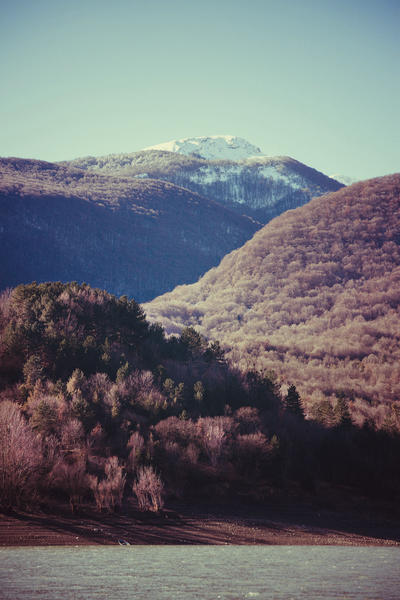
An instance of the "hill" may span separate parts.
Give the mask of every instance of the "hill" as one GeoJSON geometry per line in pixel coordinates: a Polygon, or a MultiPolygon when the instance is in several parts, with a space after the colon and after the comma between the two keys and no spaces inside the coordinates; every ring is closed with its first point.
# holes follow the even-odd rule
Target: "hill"
{"type": "Polygon", "coordinates": [[[120,295],[134,296],[138,301],[148,300],[182,283],[197,281],[199,276],[218,263],[225,254],[249,239],[260,225],[186,189],[164,181],[108,177],[70,167],[40,161],[11,158],[0,160],[0,241],[4,258],[0,269],[0,289],[31,281],[70,280],[84,281],[120,295]]]}
{"type": "Polygon", "coordinates": [[[64,164],[108,175],[141,178],[149,177],[164,180],[189,189],[218,202],[235,211],[265,223],[286,210],[303,205],[315,196],[340,189],[342,184],[292,158],[286,157],[266,157],[259,149],[243,139],[231,136],[211,136],[176,140],[134,153],[82,158],[64,164]]]}
{"type": "Polygon", "coordinates": [[[151,320],[161,322],[169,332],[177,332],[184,326],[193,326],[210,339],[217,339],[230,349],[230,358],[245,369],[251,366],[276,373],[280,381],[296,384],[310,414],[328,420],[337,397],[345,398],[350,404],[353,416],[359,423],[372,418],[380,427],[385,420],[399,419],[400,379],[400,174],[354,184],[335,193],[314,199],[305,206],[288,212],[273,220],[242,247],[224,258],[218,267],[211,270],[197,284],[180,287],[146,305],[145,310],[151,320]]]}

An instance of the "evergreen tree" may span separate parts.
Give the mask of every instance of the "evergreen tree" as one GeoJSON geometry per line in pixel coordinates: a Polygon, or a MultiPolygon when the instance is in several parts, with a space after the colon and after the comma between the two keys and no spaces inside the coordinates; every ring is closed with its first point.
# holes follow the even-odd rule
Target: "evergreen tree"
{"type": "Polygon", "coordinates": [[[24,379],[27,385],[32,386],[39,380],[43,377],[44,373],[44,368],[41,360],[39,356],[33,354],[27,360],[23,367],[23,373],[24,379]]]}
{"type": "Polygon", "coordinates": [[[196,358],[202,355],[205,351],[207,347],[207,340],[192,327],[187,327],[182,330],[180,341],[186,350],[187,357],[192,358],[196,358]]]}
{"type": "Polygon", "coordinates": [[[352,421],[347,400],[342,394],[338,395],[334,411],[335,413],[337,425],[340,427],[348,427],[352,425],[352,421]]]}
{"type": "Polygon", "coordinates": [[[296,389],[295,385],[291,385],[288,389],[287,396],[286,394],[285,402],[286,410],[290,413],[304,420],[304,412],[301,401],[300,396],[296,389]]]}

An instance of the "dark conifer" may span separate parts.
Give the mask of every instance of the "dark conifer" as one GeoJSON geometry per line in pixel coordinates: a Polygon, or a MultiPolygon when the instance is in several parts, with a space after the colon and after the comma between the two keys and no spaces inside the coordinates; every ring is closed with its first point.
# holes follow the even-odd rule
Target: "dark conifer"
{"type": "Polygon", "coordinates": [[[304,420],[304,412],[301,401],[300,396],[296,389],[295,385],[291,385],[288,390],[285,401],[286,410],[292,414],[304,420]]]}
{"type": "Polygon", "coordinates": [[[352,421],[348,405],[346,398],[342,395],[338,395],[337,400],[334,411],[336,418],[337,425],[340,427],[349,427],[352,425],[352,421]]]}

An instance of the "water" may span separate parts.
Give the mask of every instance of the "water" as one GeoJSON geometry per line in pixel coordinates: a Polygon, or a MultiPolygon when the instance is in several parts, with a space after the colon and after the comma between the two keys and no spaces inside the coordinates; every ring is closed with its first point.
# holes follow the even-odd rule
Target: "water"
{"type": "Polygon", "coordinates": [[[143,546],[90,547],[50,547],[0,548],[0,598],[10,600],[30,599],[51,600],[114,600],[135,598],[161,600],[199,599],[203,600],[276,599],[351,599],[398,600],[400,596],[400,548],[392,547],[262,546],[143,546]]]}

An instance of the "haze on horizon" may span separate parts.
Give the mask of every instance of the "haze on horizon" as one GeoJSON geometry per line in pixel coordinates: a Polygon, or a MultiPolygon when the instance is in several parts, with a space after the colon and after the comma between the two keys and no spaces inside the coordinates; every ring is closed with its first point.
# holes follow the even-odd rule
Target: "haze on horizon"
{"type": "Polygon", "coordinates": [[[284,1],[253,0],[245,4],[237,0],[198,3],[176,0],[166,3],[159,0],[147,4],[133,0],[71,2],[3,0],[0,33],[2,93],[0,99],[0,156],[15,156],[55,161],[85,156],[135,151],[173,139],[205,135],[230,134],[243,137],[269,155],[288,155],[326,173],[363,179],[400,171],[400,81],[399,74],[400,44],[398,34],[400,3],[395,0],[322,0],[284,1]]]}

